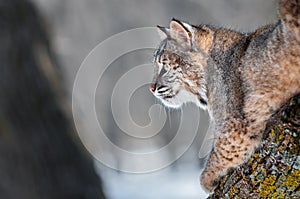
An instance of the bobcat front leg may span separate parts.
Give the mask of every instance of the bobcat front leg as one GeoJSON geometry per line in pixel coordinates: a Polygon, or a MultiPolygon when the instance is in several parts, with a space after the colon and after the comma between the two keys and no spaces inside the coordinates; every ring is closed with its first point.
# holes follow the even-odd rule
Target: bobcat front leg
{"type": "Polygon", "coordinates": [[[231,168],[236,167],[241,164],[250,157],[250,156],[254,151],[255,147],[260,143],[261,138],[257,136],[252,136],[250,132],[248,132],[244,122],[238,119],[231,118],[231,119],[226,121],[225,124],[220,127],[221,131],[215,135],[215,143],[204,170],[202,173],[200,178],[201,184],[204,190],[209,193],[212,193],[215,188],[216,187],[221,176],[225,175],[227,171],[231,168]]]}

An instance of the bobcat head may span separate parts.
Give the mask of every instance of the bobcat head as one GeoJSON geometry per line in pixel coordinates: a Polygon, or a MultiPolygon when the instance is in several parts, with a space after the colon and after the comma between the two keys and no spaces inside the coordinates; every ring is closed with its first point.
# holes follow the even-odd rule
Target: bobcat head
{"type": "Polygon", "coordinates": [[[177,108],[181,106],[185,103],[191,102],[205,109],[207,104],[206,87],[204,74],[204,70],[206,65],[208,51],[212,45],[213,35],[209,28],[204,27],[195,27],[186,23],[173,19],[170,23],[169,28],[166,28],[158,26],[158,31],[163,40],[160,44],[154,55],[154,76],[153,81],[150,87],[151,92],[164,103],[167,107],[177,108]]]}

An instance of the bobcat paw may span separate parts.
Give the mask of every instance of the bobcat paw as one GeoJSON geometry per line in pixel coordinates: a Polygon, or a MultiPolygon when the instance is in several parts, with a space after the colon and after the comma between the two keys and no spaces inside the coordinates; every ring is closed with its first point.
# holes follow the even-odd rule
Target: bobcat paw
{"type": "Polygon", "coordinates": [[[210,171],[210,172],[204,170],[201,175],[200,178],[200,182],[202,187],[204,191],[210,194],[213,193],[214,190],[218,184],[219,178],[214,171],[210,171]]]}

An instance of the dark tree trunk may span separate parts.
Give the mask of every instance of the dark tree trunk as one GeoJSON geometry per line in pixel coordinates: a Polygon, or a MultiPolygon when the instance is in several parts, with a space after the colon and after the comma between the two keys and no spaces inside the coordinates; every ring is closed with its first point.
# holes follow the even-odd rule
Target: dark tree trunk
{"type": "Polygon", "coordinates": [[[210,199],[229,198],[247,198],[251,199],[262,198],[279,198],[300,199],[300,193],[300,125],[300,95],[297,95],[284,105],[269,121],[266,130],[264,134],[262,146],[252,156],[249,161],[235,169],[221,179],[221,181],[219,185],[210,199]]]}
{"type": "Polygon", "coordinates": [[[77,137],[72,125],[64,113],[56,89],[60,86],[56,75],[55,61],[51,53],[47,37],[42,26],[41,19],[32,4],[25,0],[0,0],[0,90],[1,94],[0,99],[0,199],[104,199],[101,182],[94,169],[92,160],[78,143],[77,137]]]}

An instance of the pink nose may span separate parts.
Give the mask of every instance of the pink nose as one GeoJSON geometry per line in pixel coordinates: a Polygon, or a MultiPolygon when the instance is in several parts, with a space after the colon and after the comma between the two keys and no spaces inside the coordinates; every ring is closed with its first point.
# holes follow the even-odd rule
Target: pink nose
{"type": "Polygon", "coordinates": [[[156,84],[151,84],[150,86],[150,90],[153,94],[155,92],[156,88],[156,84]]]}

